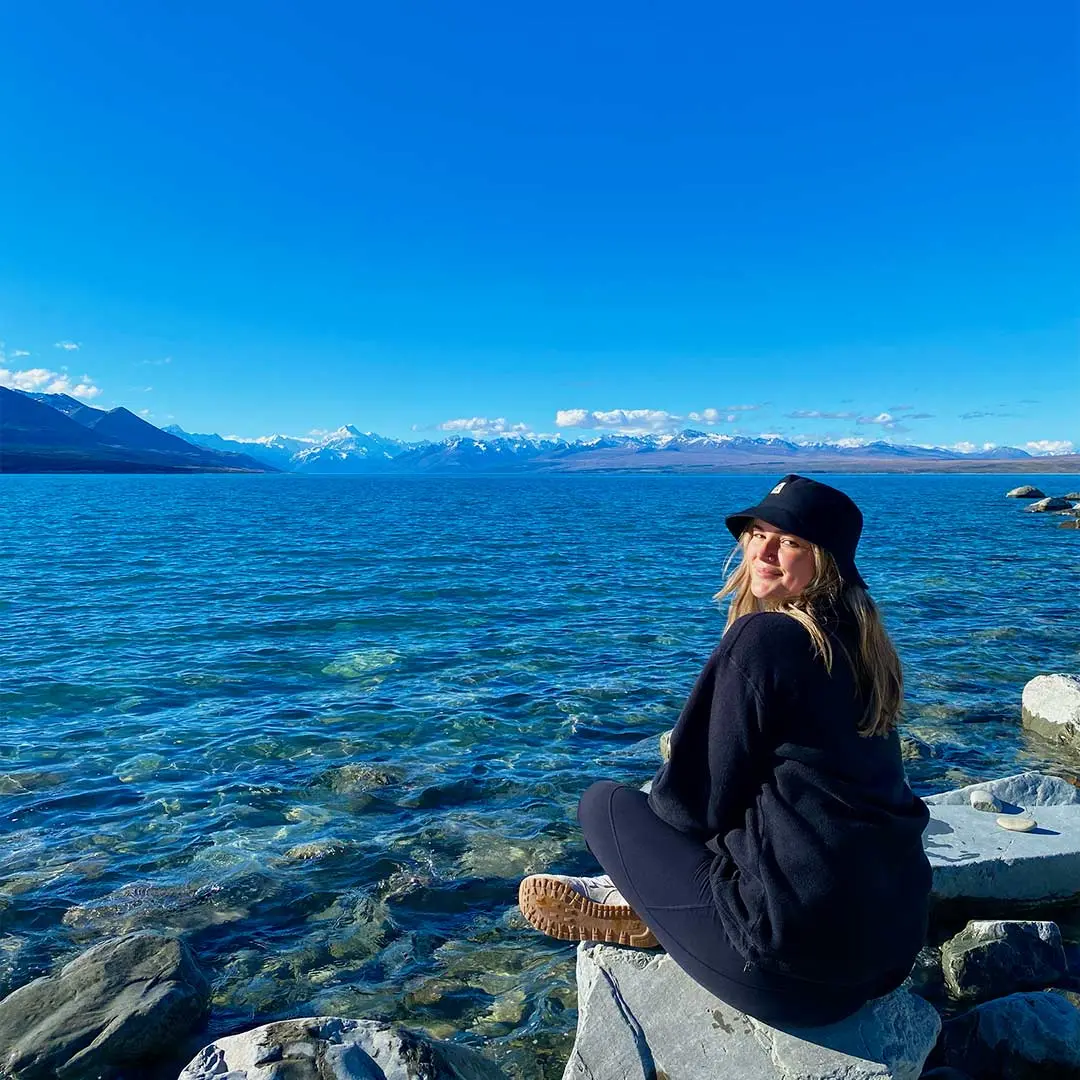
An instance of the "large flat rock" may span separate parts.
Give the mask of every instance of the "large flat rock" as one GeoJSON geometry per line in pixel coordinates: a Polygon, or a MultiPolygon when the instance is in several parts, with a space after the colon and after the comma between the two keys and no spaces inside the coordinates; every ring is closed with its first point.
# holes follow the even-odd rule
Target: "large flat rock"
{"type": "Polygon", "coordinates": [[[969,805],[971,791],[989,791],[1007,809],[1030,809],[1051,805],[1080,805],[1080,789],[1059,777],[1031,771],[991,780],[924,797],[924,801],[931,807],[943,805],[969,805]]]}
{"type": "Polygon", "coordinates": [[[933,891],[935,899],[1026,903],[1053,902],[1080,895],[1080,790],[1060,778],[1029,772],[926,797],[932,815],[922,840],[934,872],[933,891]],[[973,809],[969,800],[973,789],[988,791],[1000,802],[1003,814],[1027,813],[1038,821],[1038,828],[1026,833],[1008,831],[997,824],[998,813],[973,809]]]}
{"type": "Polygon", "coordinates": [[[917,1080],[940,1031],[940,1019],[932,1005],[903,989],[871,1002],[847,1021],[822,1027],[782,1030],[765,1025],[717,999],[683,972],[667,955],[585,942],[578,948],[577,969],[579,1016],[576,1040],[562,1080],[703,1080],[837,1080],[917,1080]]]}

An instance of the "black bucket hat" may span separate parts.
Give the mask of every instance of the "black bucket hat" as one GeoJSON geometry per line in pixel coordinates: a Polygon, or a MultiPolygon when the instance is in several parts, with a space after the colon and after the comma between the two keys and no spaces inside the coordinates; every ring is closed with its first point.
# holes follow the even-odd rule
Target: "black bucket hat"
{"type": "Polygon", "coordinates": [[[823,483],[794,474],[789,474],[776,484],[759,504],[725,518],[727,527],[738,540],[748,523],[758,519],[819,546],[832,555],[844,583],[867,587],[855,564],[855,552],[862,532],[863,517],[855,503],[841,491],[823,483]]]}

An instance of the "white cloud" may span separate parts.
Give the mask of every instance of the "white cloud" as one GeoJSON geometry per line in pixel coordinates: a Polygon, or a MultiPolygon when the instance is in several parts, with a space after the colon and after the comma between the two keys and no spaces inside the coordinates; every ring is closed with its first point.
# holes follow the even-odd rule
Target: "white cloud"
{"type": "MultiPolygon", "coordinates": [[[[990,451],[996,449],[999,444],[992,442],[984,442],[980,445],[967,440],[962,440],[953,444],[940,447],[942,449],[953,450],[965,454],[970,454],[979,451],[990,451]]],[[[923,448],[930,449],[938,448],[931,444],[916,444],[923,448]]]]}
{"type": "Polygon", "coordinates": [[[145,418],[151,416],[151,411],[149,408],[145,408],[139,411],[139,415],[145,418]]]}
{"type": "Polygon", "coordinates": [[[157,366],[170,364],[172,361],[172,357],[166,357],[162,359],[152,360],[147,360],[140,362],[145,366],[157,366]]]}
{"type": "Polygon", "coordinates": [[[28,351],[24,350],[14,350],[11,354],[13,359],[21,358],[30,356],[32,354],[28,351]]]}
{"type": "Polygon", "coordinates": [[[81,343],[66,340],[62,341],[56,342],[54,347],[62,349],[66,351],[77,351],[81,348],[81,343]]]}
{"type": "Polygon", "coordinates": [[[738,412],[757,409],[762,407],[757,405],[734,405],[723,409],[711,407],[682,414],[677,414],[658,409],[631,409],[589,410],[581,408],[558,410],[555,417],[556,427],[611,431],[622,434],[659,434],[679,431],[688,422],[709,425],[724,423],[734,423],[739,419],[738,412]]]}
{"type": "Polygon", "coordinates": [[[873,417],[865,416],[858,417],[857,423],[862,424],[869,424],[880,425],[886,427],[893,427],[897,422],[895,418],[888,412],[882,412],[873,417]]]}
{"type": "MultiPolygon", "coordinates": [[[[613,431],[624,434],[636,434],[659,433],[677,430],[687,417],[662,410],[644,409],[593,411],[583,409],[557,410],[555,421],[558,428],[578,428],[613,431]]],[[[702,414],[690,414],[690,418],[697,418],[709,413],[719,414],[717,410],[705,410],[702,414]]],[[[706,423],[716,423],[707,419],[706,423]]]]}
{"type": "Polygon", "coordinates": [[[785,415],[790,418],[841,419],[852,419],[856,417],[856,413],[848,411],[795,410],[785,415]]]}
{"type": "Polygon", "coordinates": [[[1051,440],[1043,439],[1026,442],[1024,448],[1033,454],[1042,456],[1072,453],[1075,449],[1073,441],[1068,440],[1051,440]]]}
{"type": "Polygon", "coordinates": [[[437,425],[438,430],[456,433],[467,433],[476,438],[487,438],[508,435],[530,435],[529,426],[521,422],[512,424],[502,417],[491,419],[485,417],[454,418],[437,425]]]}
{"type": "Polygon", "coordinates": [[[715,408],[708,408],[699,412],[692,412],[687,415],[687,419],[693,421],[710,425],[720,422],[721,418],[720,412],[715,408]]]}
{"type": "Polygon", "coordinates": [[[560,428],[575,428],[588,426],[588,419],[590,414],[584,409],[572,409],[570,410],[558,410],[556,414],[555,421],[556,426],[560,428]]]}
{"type": "Polygon", "coordinates": [[[101,390],[93,384],[89,376],[84,375],[78,380],[73,380],[69,375],[42,368],[36,368],[17,371],[0,367],[0,385],[19,390],[56,394],[65,394],[80,399],[89,400],[101,395],[101,390]]]}
{"type": "Polygon", "coordinates": [[[154,387],[150,386],[145,386],[147,387],[144,387],[142,392],[146,393],[147,392],[152,392],[154,387]]]}
{"type": "Polygon", "coordinates": [[[617,409],[602,411],[591,411],[576,409],[556,412],[556,423],[558,427],[574,427],[614,431],[627,434],[658,433],[676,429],[684,417],[663,410],[643,409],[617,409]],[[567,423],[567,418],[574,422],[567,423]]]}

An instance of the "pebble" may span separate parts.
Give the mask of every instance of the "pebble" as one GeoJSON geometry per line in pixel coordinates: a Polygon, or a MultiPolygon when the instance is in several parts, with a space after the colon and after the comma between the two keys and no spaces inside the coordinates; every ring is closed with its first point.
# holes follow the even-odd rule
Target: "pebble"
{"type": "Polygon", "coordinates": [[[1033,830],[1037,825],[1036,820],[1030,817],[1021,815],[1008,815],[998,817],[996,820],[997,825],[1009,831],[1027,832],[1033,830]]]}

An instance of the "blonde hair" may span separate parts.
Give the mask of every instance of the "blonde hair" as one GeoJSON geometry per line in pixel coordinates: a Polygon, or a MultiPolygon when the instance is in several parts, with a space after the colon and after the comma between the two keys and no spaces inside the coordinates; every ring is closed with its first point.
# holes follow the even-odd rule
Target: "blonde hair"
{"type": "Polygon", "coordinates": [[[860,735],[888,735],[897,725],[903,698],[903,679],[901,663],[873,601],[863,587],[843,581],[833,557],[818,545],[811,544],[816,571],[807,587],[796,596],[765,602],[753,596],[751,589],[751,568],[744,555],[751,529],[748,525],[725,564],[725,573],[735,557],[742,554],[743,558],[713,598],[718,602],[730,596],[725,632],[741,616],[760,611],[776,611],[791,617],[806,629],[829,674],[833,666],[833,646],[821,626],[822,617],[831,609],[845,606],[858,624],[858,653],[854,658],[840,645],[855,677],[857,694],[867,702],[858,729],[860,735]]]}

